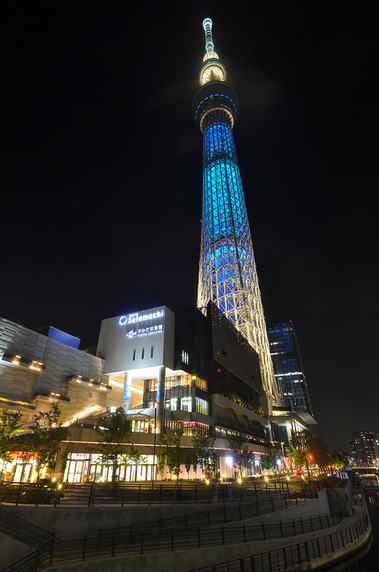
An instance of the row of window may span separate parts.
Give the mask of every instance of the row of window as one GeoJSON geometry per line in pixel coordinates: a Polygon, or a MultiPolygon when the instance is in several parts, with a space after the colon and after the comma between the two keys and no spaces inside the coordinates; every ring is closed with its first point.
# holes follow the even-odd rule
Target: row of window
{"type": "Polygon", "coordinates": [[[201,413],[207,415],[209,414],[209,403],[205,400],[198,397],[193,398],[191,397],[184,397],[180,398],[172,398],[168,400],[165,400],[165,408],[174,411],[178,410],[190,412],[196,411],[197,413],[201,413]]]}
{"type": "MultiPolygon", "coordinates": [[[[173,376],[165,378],[165,390],[180,388],[192,387],[194,386],[206,392],[208,391],[208,386],[207,381],[195,375],[185,375],[181,376],[173,376]]],[[[144,391],[149,392],[153,391],[157,391],[158,385],[158,378],[147,380],[144,381],[144,391]]]]}
{"type": "MultiPolygon", "coordinates": [[[[182,362],[188,365],[189,363],[189,353],[183,350],[182,353],[182,362]]],[[[137,350],[138,349],[134,348],[132,354],[132,361],[135,361],[137,357],[137,350]]],[[[145,359],[145,347],[142,347],[141,352],[141,359],[145,359]]],[[[153,344],[150,348],[150,358],[153,358],[154,352],[154,348],[153,344]]]]}
{"type": "MultiPolygon", "coordinates": [[[[133,349],[132,360],[135,361],[137,357],[137,352],[136,348],[133,349]]],[[[150,358],[153,358],[154,354],[154,348],[153,344],[150,348],[150,358]]],[[[145,359],[145,347],[142,347],[141,352],[141,359],[145,359]]]]}

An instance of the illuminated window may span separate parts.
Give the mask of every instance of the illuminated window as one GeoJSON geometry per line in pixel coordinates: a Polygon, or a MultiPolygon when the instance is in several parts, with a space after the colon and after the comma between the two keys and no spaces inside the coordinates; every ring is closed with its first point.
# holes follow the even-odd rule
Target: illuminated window
{"type": "Polygon", "coordinates": [[[192,412],[192,398],[190,397],[183,397],[185,398],[181,398],[181,410],[189,412],[192,412]]]}
{"type": "Polygon", "coordinates": [[[173,398],[169,400],[166,400],[165,403],[165,407],[170,410],[175,411],[177,410],[177,402],[178,402],[177,398],[173,398]]]}
{"type": "Polygon", "coordinates": [[[183,350],[182,351],[182,362],[188,365],[189,363],[189,356],[188,352],[187,352],[183,350]]]}
{"type": "Polygon", "coordinates": [[[190,377],[192,378],[191,379],[195,384],[195,386],[204,391],[208,391],[208,386],[207,381],[195,375],[194,375],[190,377]]]}
{"type": "Polygon", "coordinates": [[[165,388],[166,390],[178,388],[183,387],[190,387],[191,385],[191,376],[189,375],[186,375],[182,376],[171,376],[166,378],[165,381],[165,388]]]}
{"type": "Polygon", "coordinates": [[[209,409],[209,405],[207,401],[198,397],[195,398],[196,402],[196,412],[208,415],[209,409]]]}

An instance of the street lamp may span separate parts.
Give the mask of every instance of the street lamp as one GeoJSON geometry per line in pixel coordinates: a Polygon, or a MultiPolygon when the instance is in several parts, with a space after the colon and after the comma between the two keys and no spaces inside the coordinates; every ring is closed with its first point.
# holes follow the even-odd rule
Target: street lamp
{"type": "Polygon", "coordinates": [[[155,479],[156,461],[156,413],[157,409],[156,404],[157,406],[157,400],[155,399],[153,403],[154,405],[154,437],[153,454],[153,458],[152,477],[152,483],[153,485],[155,479]]]}

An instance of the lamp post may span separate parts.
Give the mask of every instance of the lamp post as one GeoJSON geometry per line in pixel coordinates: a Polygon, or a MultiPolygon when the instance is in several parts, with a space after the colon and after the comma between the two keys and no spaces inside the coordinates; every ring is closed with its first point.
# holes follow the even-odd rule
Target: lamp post
{"type": "Polygon", "coordinates": [[[153,484],[155,479],[156,461],[156,433],[157,429],[156,424],[157,400],[154,400],[154,435],[153,454],[153,458],[152,477],[152,482],[153,484]]]}

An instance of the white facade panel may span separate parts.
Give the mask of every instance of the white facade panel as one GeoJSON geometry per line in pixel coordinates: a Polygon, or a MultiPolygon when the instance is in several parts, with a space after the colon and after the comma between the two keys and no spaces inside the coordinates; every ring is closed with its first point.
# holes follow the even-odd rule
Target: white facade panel
{"type": "Polygon", "coordinates": [[[114,374],[118,372],[122,372],[159,366],[163,366],[173,369],[174,363],[174,344],[175,314],[165,306],[160,307],[106,319],[102,321],[98,346],[98,356],[106,360],[105,365],[105,374],[114,374]]]}

